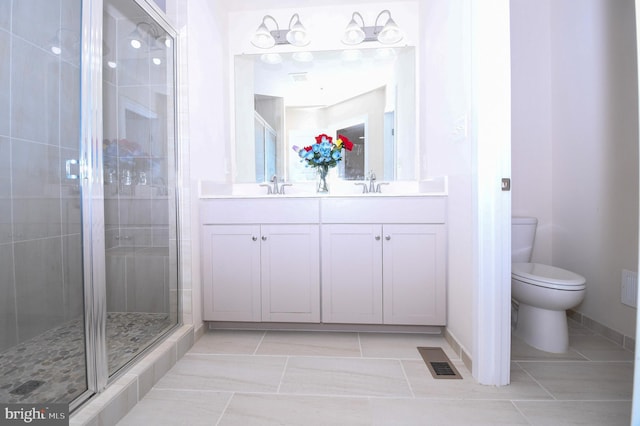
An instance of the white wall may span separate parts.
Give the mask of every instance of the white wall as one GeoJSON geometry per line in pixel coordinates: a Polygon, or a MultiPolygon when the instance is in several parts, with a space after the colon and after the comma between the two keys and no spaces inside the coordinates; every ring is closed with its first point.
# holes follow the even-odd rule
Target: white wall
{"type": "Polygon", "coordinates": [[[512,0],[513,96],[513,213],[538,216],[541,221],[534,259],[572,270],[587,278],[586,300],[576,309],[593,319],[628,336],[635,336],[635,310],[620,303],[620,283],[622,269],[637,270],[638,196],[638,122],[634,8],[633,0],[608,1],[604,0],[512,0]]]}
{"type": "Polygon", "coordinates": [[[548,264],[552,263],[552,207],[551,200],[553,175],[551,162],[552,148],[551,120],[552,116],[551,97],[550,10],[552,0],[511,0],[512,105],[512,216],[534,216],[539,221],[532,261],[548,264]]]}
{"type": "Polygon", "coordinates": [[[553,150],[553,228],[554,264],[574,270],[587,278],[587,296],[578,310],[595,320],[628,336],[635,336],[635,310],[620,303],[620,282],[622,269],[636,270],[637,261],[638,207],[638,121],[634,7],[633,0],[615,1],[599,0],[581,1],[578,9],[573,1],[565,0],[553,5],[551,19],[552,60],[553,150]]]}
{"type": "Polygon", "coordinates": [[[230,154],[228,145],[230,120],[227,91],[230,81],[226,67],[227,49],[226,11],[221,3],[204,0],[189,0],[187,16],[188,22],[186,33],[188,49],[188,69],[186,86],[188,90],[188,114],[190,161],[190,183],[192,246],[192,269],[193,319],[196,329],[202,322],[202,299],[201,295],[198,184],[199,180],[210,180],[220,182],[230,181],[230,154]]]}
{"type": "Polygon", "coordinates": [[[421,176],[448,175],[449,192],[448,203],[448,310],[447,329],[463,347],[468,354],[472,356],[473,334],[473,296],[475,280],[473,265],[472,171],[472,145],[468,132],[455,133],[454,129],[461,123],[468,123],[470,115],[470,57],[470,4],[468,0],[435,0],[420,3],[421,38],[429,41],[420,49],[419,102],[419,118],[420,160],[421,176]]]}

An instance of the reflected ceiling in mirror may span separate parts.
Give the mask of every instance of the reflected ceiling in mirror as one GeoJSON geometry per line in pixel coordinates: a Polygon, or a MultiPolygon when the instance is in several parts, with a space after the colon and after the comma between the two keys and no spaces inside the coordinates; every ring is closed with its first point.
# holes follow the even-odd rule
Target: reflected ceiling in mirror
{"type": "Polygon", "coordinates": [[[272,53],[260,55],[240,55],[235,57],[236,153],[235,182],[262,182],[270,179],[273,174],[290,181],[313,179],[314,172],[304,168],[292,147],[313,144],[315,135],[323,133],[336,137],[338,130],[358,126],[364,126],[364,134],[358,142],[363,144],[362,170],[345,173],[345,164],[339,164],[338,176],[344,179],[363,178],[372,169],[380,180],[413,180],[415,176],[416,129],[415,110],[415,54],[413,47],[405,47],[295,53],[272,53]]]}

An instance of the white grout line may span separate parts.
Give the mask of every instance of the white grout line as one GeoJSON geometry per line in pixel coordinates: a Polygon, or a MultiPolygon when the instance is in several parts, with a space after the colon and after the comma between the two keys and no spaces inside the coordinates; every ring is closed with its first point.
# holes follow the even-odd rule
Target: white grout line
{"type": "Polygon", "coordinates": [[[511,405],[515,408],[515,409],[522,417],[528,424],[531,424],[528,417],[523,413],[517,405],[514,400],[510,400],[511,405]]]}
{"type": "Polygon", "coordinates": [[[401,369],[408,386],[411,393],[411,396],[414,400],[416,397],[414,391],[411,385],[411,383],[405,370],[402,360],[398,360],[400,364],[401,369]]]}
{"type": "Polygon", "coordinates": [[[232,392],[224,407],[219,416],[218,419],[215,424],[216,426],[219,425],[223,418],[232,400],[236,393],[237,392],[232,392]]]}
{"type": "Polygon", "coordinates": [[[256,346],[256,347],[252,355],[257,355],[257,352],[265,338],[267,333],[267,331],[265,330],[262,335],[262,336],[260,340],[256,346]]]}
{"type": "Polygon", "coordinates": [[[290,361],[290,356],[287,356],[282,372],[278,385],[276,392],[276,394],[280,394],[280,390],[288,367],[289,359],[290,361]]]}
{"type": "Polygon", "coordinates": [[[558,399],[545,387],[531,374],[518,362],[515,362],[516,365],[528,376],[545,392],[546,392],[554,401],[558,399]]]}

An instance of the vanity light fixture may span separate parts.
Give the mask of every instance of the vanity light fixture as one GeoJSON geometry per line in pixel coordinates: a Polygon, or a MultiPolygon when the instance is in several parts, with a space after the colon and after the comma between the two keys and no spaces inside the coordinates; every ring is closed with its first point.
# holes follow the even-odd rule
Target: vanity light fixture
{"type": "Polygon", "coordinates": [[[377,41],[383,44],[395,44],[403,39],[403,35],[401,30],[392,18],[389,10],[383,10],[377,16],[373,27],[365,27],[364,20],[359,12],[353,12],[351,20],[345,29],[342,39],[343,43],[349,45],[356,45],[364,42],[373,41],[377,41]],[[385,25],[378,25],[378,22],[385,13],[388,17],[385,25]],[[362,23],[360,26],[355,17],[358,17],[362,23]]]}
{"type": "Polygon", "coordinates": [[[355,45],[359,44],[365,40],[366,36],[364,29],[365,25],[362,16],[357,12],[353,12],[351,20],[345,29],[344,34],[342,40],[343,43],[349,45],[355,45]],[[359,25],[356,21],[356,17],[359,17],[363,25],[359,25]]]}
{"type": "Polygon", "coordinates": [[[265,15],[262,20],[251,41],[254,46],[264,49],[268,49],[276,45],[289,44],[298,47],[307,46],[310,41],[307,31],[300,21],[299,15],[295,13],[290,20],[288,29],[280,30],[277,21],[271,15],[265,15]],[[275,24],[276,30],[269,30],[266,24],[267,20],[271,20],[275,24]]]}

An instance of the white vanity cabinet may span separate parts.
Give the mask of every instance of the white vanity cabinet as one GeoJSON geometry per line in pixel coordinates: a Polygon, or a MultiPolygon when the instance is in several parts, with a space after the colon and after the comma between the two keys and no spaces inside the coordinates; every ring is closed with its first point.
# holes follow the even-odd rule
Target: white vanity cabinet
{"type": "Polygon", "coordinates": [[[329,323],[355,323],[411,325],[446,325],[446,206],[443,199],[362,199],[367,205],[351,206],[348,199],[325,200],[322,213],[322,321],[329,323]],[[369,223],[381,219],[394,223],[369,223]]]}
{"type": "Polygon", "coordinates": [[[320,264],[319,241],[319,226],[306,224],[292,224],[288,225],[261,225],[261,243],[262,321],[275,322],[320,322],[320,264]]]}
{"type": "Polygon", "coordinates": [[[383,254],[383,324],[431,325],[445,325],[446,319],[446,252],[445,229],[444,225],[424,224],[384,224],[382,228],[383,254]]]}
{"type": "Polygon", "coordinates": [[[222,199],[205,201],[201,204],[202,226],[202,262],[204,307],[203,320],[211,321],[320,322],[320,276],[318,208],[317,200],[273,199],[260,199],[251,204],[246,200],[233,200],[222,199]]]}
{"type": "Polygon", "coordinates": [[[222,321],[261,321],[261,309],[260,230],[259,225],[203,225],[201,235],[204,309],[203,320],[222,321]]]}
{"type": "Polygon", "coordinates": [[[375,196],[351,197],[275,197],[257,198],[226,198],[201,200],[201,224],[204,321],[219,321],[418,325],[438,326],[446,323],[446,197],[379,197],[375,196]]]}
{"type": "Polygon", "coordinates": [[[322,226],[322,321],[329,323],[349,323],[382,324],[382,254],[381,225],[359,224],[328,224],[322,226]]]}

